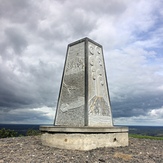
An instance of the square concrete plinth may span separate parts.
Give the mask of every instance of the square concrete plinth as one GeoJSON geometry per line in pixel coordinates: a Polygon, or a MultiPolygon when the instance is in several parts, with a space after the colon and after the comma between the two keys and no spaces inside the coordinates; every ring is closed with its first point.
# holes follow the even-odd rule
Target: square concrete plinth
{"type": "Polygon", "coordinates": [[[41,140],[43,145],[64,149],[79,150],[85,151],[98,148],[105,147],[113,147],[128,146],[128,128],[126,127],[71,127],[51,126],[41,126],[40,129],[42,133],[41,140]]]}

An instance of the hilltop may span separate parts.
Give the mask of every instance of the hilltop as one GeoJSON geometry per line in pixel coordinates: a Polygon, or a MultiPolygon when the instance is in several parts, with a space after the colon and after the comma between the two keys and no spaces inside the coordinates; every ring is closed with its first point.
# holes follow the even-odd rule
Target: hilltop
{"type": "Polygon", "coordinates": [[[26,162],[35,163],[41,162],[44,163],[53,163],[51,162],[60,163],[66,162],[69,163],[100,163],[104,162],[109,163],[117,163],[128,162],[132,163],[136,162],[145,163],[159,163],[163,162],[163,149],[162,151],[163,144],[163,140],[137,139],[139,138],[129,138],[129,147],[107,148],[101,148],[92,150],[87,152],[79,151],[64,150],[42,146],[40,139],[40,135],[38,136],[28,136],[24,137],[6,138],[0,139],[0,163],[18,163],[16,162],[22,163],[26,162]]]}

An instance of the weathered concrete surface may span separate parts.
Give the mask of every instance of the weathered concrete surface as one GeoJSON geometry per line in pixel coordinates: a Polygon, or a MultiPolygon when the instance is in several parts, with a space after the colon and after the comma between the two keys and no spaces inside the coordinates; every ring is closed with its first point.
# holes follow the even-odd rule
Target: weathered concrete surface
{"type": "Polygon", "coordinates": [[[40,126],[40,131],[45,132],[60,133],[60,132],[65,133],[115,133],[128,132],[128,127],[86,127],[88,126],[82,127],[74,127],[58,126],[40,126]]]}
{"type": "Polygon", "coordinates": [[[47,146],[59,148],[63,149],[80,150],[85,151],[102,147],[113,147],[128,146],[128,134],[127,132],[115,133],[100,133],[96,134],[84,133],[74,133],[70,134],[66,133],[56,133],[58,134],[52,133],[47,133],[49,132],[42,134],[41,137],[42,144],[47,146]]]}
{"type": "Polygon", "coordinates": [[[42,144],[45,145],[58,148],[76,150],[82,150],[84,151],[98,148],[103,147],[113,147],[128,146],[128,128],[126,127],[76,127],[55,126],[41,126],[40,129],[42,132],[41,141],[42,139],[42,144]]]}

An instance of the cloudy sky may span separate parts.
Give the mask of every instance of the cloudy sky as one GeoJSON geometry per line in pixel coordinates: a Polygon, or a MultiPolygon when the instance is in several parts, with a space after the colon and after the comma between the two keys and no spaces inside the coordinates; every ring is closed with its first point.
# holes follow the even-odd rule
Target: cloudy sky
{"type": "Polygon", "coordinates": [[[28,0],[0,0],[0,123],[13,123],[52,124],[54,117],[66,52],[67,44],[87,36],[103,46],[106,67],[110,93],[114,124],[135,125],[163,125],[163,28],[163,0],[72,0],[42,0],[38,1],[28,0]]]}

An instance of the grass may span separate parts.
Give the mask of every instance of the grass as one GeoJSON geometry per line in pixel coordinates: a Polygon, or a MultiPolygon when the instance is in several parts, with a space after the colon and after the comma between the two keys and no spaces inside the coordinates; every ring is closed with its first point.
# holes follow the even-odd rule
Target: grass
{"type": "Polygon", "coordinates": [[[130,137],[142,139],[148,139],[159,140],[163,140],[163,137],[151,136],[146,135],[134,134],[129,134],[129,138],[130,137]]]}

